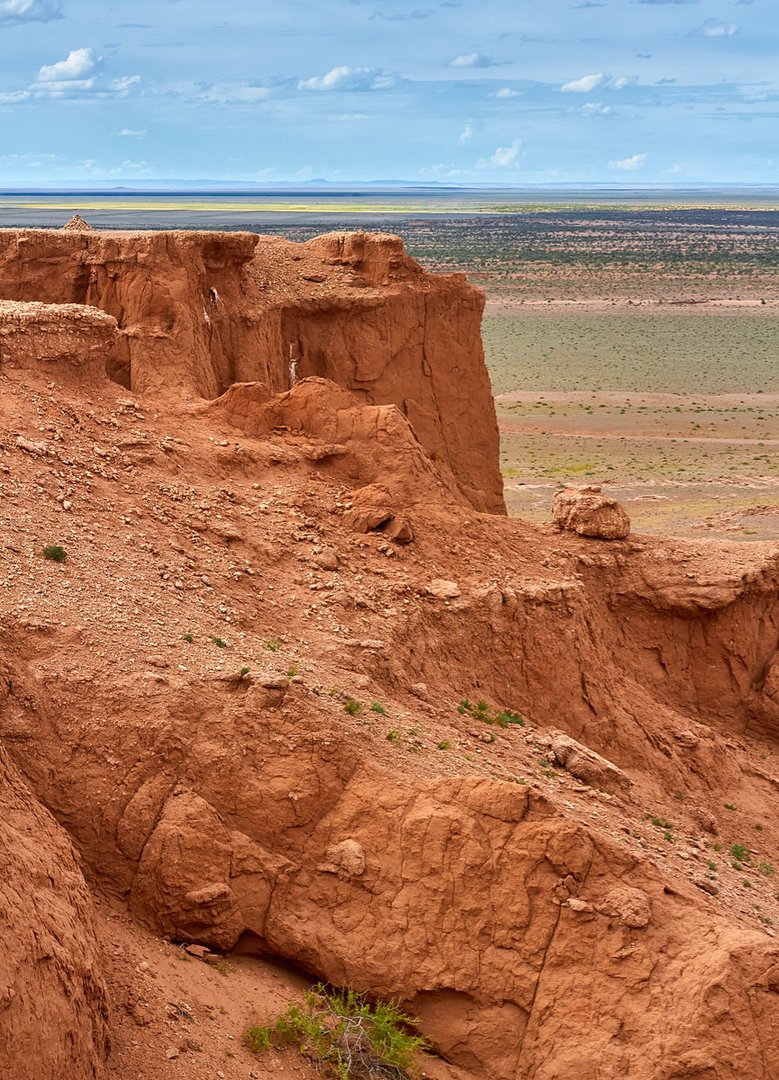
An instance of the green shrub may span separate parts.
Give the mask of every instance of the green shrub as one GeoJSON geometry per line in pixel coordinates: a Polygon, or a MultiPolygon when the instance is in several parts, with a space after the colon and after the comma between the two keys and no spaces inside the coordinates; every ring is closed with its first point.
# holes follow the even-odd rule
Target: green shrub
{"type": "Polygon", "coordinates": [[[505,728],[512,725],[525,726],[525,719],[520,714],[509,709],[501,709],[491,708],[485,701],[480,701],[475,705],[466,698],[460,701],[458,712],[463,715],[468,715],[487,724],[505,728]]]}
{"type": "Polygon", "coordinates": [[[67,558],[67,553],[63,547],[59,545],[48,545],[43,548],[44,559],[60,563],[64,563],[67,558]]]}
{"type": "Polygon", "coordinates": [[[381,703],[377,702],[373,702],[370,707],[371,711],[378,714],[383,716],[386,715],[386,709],[381,703]]]}
{"type": "Polygon", "coordinates": [[[211,640],[217,647],[222,648],[226,648],[227,644],[224,640],[218,637],[212,637],[211,640]]]}
{"type": "Polygon", "coordinates": [[[737,843],[732,845],[731,850],[731,854],[736,861],[743,862],[750,862],[750,849],[744,844],[737,843]]]}
{"type": "Polygon", "coordinates": [[[360,702],[353,698],[349,697],[344,704],[344,711],[353,716],[356,716],[360,714],[362,710],[362,706],[360,702]]]}
{"type": "Polygon", "coordinates": [[[408,1032],[408,1027],[417,1022],[403,1013],[394,1002],[378,1002],[371,1004],[353,990],[331,991],[320,985],[306,994],[303,1006],[292,1005],[272,1026],[260,1026],[249,1029],[244,1036],[245,1043],[255,1053],[266,1051],[273,1046],[293,1046],[336,1080],[369,1080],[381,1078],[388,1080],[402,1080],[413,1063],[415,1053],[426,1045],[424,1038],[408,1032]]]}
{"type": "Polygon", "coordinates": [[[183,639],[186,643],[190,643],[190,644],[194,642],[194,636],[189,632],[182,635],[183,639]]]}
{"type": "Polygon", "coordinates": [[[278,652],[281,647],[281,643],[279,639],[274,637],[274,638],[269,639],[264,643],[267,649],[272,652],[278,652]]]}

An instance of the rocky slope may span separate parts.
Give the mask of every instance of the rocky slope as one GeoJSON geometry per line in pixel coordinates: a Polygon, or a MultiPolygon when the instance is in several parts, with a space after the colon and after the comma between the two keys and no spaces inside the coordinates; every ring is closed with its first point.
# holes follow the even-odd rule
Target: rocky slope
{"type": "MultiPolygon", "coordinates": [[[[109,378],[123,321],[91,308],[5,304],[0,312],[0,541],[3,551],[0,740],[8,758],[0,844],[11,869],[0,881],[0,900],[19,942],[0,959],[0,987],[31,987],[0,1000],[0,1061],[8,1075],[45,1079],[54,1075],[132,1077],[294,1075],[294,1061],[261,1062],[239,1045],[249,1017],[236,992],[219,997],[230,1056],[207,1038],[210,984],[191,976],[194,1022],[168,1010],[182,993],[176,950],[132,927],[221,952],[278,959],[299,972],[404,1001],[440,1056],[422,1062],[427,1075],[445,1078],[768,1080],[779,1074],[779,952],[772,927],[776,919],[779,554],[774,546],[586,538],[478,512],[453,458],[433,457],[400,393],[372,401],[326,360],[336,341],[312,316],[305,351],[323,350],[316,375],[288,388],[247,369],[218,397],[184,379],[192,342],[172,337],[144,362],[167,382],[131,392],[109,378]],[[96,939],[92,906],[70,842],[102,911],[108,902],[132,940],[121,948],[148,958],[124,969],[96,939]],[[65,548],[64,563],[43,558],[46,544],[65,548]],[[150,973],[169,993],[139,990],[150,973]],[[45,933],[57,939],[56,964],[48,960],[45,933]]],[[[283,247],[291,266],[317,255],[329,306],[347,326],[350,296],[339,276],[370,240],[325,238],[302,248],[262,239],[252,257],[253,275],[283,247]]],[[[186,237],[89,237],[96,250],[184,245],[186,237]]],[[[410,308],[439,288],[413,267],[400,292],[410,308]]],[[[250,998],[263,1021],[282,1009],[279,990],[250,998]]],[[[235,985],[255,988],[267,974],[236,959],[235,985]]],[[[377,251],[397,259],[397,245],[381,238],[377,251]]]]}

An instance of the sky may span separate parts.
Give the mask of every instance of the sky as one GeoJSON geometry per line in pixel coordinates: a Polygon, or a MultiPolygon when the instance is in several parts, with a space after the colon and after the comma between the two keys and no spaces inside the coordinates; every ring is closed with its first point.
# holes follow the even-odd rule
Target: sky
{"type": "Polygon", "coordinates": [[[459,184],[529,185],[570,183],[669,184],[779,183],[779,0],[114,0],[0,0],[0,184],[37,185],[171,178],[271,182],[401,180],[459,184]]]}

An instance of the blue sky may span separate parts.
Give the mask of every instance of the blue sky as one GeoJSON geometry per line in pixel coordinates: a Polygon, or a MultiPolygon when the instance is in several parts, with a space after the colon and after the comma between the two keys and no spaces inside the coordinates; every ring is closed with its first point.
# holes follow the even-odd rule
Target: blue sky
{"type": "Polygon", "coordinates": [[[264,181],[399,179],[459,183],[529,184],[574,182],[655,183],[779,183],[779,0],[113,0],[0,0],[0,182],[36,184],[115,179],[204,178],[264,181]]]}

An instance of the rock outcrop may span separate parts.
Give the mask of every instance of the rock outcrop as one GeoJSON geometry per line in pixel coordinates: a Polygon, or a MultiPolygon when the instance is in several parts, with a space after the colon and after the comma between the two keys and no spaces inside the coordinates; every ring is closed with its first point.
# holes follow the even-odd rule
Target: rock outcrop
{"type": "Polygon", "coordinates": [[[0,919],[3,929],[0,957],[0,1075],[17,1080],[41,1080],[45,1077],[66,1076],[75,1080],[92,1080],[101,1076],[107,1045],[107,1004],[94,929],[92,903],[70,840],[53,818],[37,802],[0,746],[0,919]]]}
{"type": "Polygon", "coordinates": [[[622,539],[626,538],[630,531],[630,520],[624,509],[617,501],[603,493],[600,487],[594,486],[577,488],[564,488],[556,493],[553,502],[553,521],[560,529],[572,532],[584,537],[609,540],[622,539]]]}
{"type": "Polygon", "coordinates": [[[11,365],[43,372],[58,378],[68,375],[67,368],[78,369],[80,387],[85,388],[93,378],[103,379],[106,364],[117,342],[117,324],[114,318],[97,309],[74,304],[26,303],[0,300],[0,366],[11,365]]]}
{"type": "Polygon", "coordinates": [[[289,389],[294,379],[319,375],[359,394],[367,404],[399,406],[428,454],[456,477],[459,498],[476,509],[503,513],[502,482],[498,466],[498,431],[480,337],[484,294],[468,284],[464,275],[428,275],[404,252],[400,239],[382,234],[331,234],[299,246],[279,238],[242,233],[106,233],[76,229],[58,232],[35,230],[0,232],[0,299],[90,305],[116,317],[120,331],[107,363],[108,376],[135,392],[152,394],[158,399],[217,398],[236,382],[259,382],[272,393],[289,389]]]}

